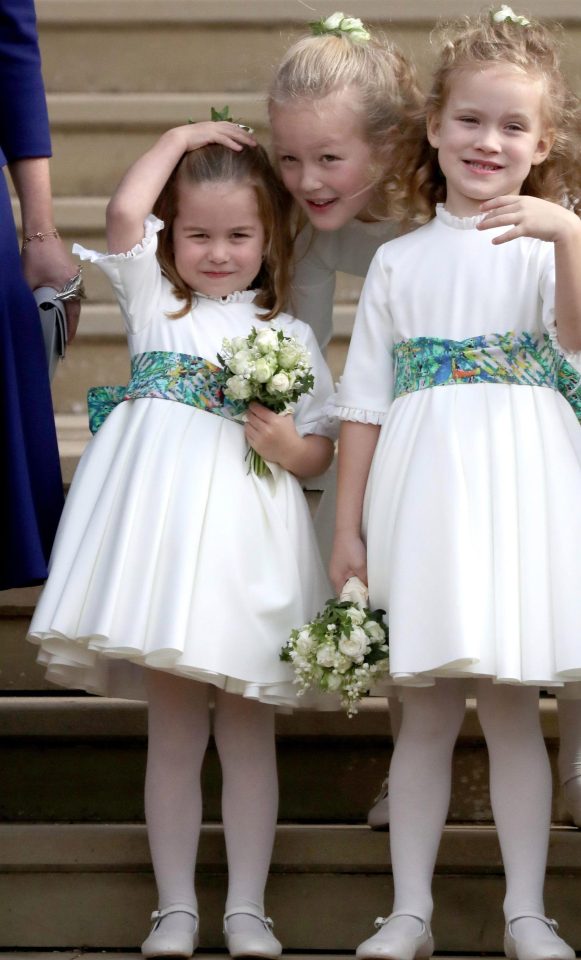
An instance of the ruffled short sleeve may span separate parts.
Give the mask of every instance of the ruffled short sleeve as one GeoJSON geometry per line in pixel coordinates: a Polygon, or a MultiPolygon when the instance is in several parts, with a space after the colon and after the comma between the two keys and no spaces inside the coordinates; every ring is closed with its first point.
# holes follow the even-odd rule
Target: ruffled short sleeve
{"type": "Polygon", "coordinates": [[[380,249],[373,260],[361,294],[344,372],[334,399],[336,414],[340,419],[379,425],[383,422],[392,402],[393,386],[393,362],[392,357],[393,337],[392,320],[389,305],[389,268],[383,264],[382,250],[380,249]]]}
{"type": "Polygon", "coordinates": [[[543,244],[543,250],[544,256],[540,271],[540,291],[542,302],[542,321],[556,350],[563,355],[568,362],[581,372],[581,351],[577,352],[568,351],[560,344],[555,313],[555,269],[554,244],[543,244]]]}
{"type": "Polygon", "coordinates": [[[331,374],[318,345],[313,331],[305,324],[301,323],[301,332],[299,338],[309,351],[314,379],[314,387],[310,393],[302,396],[298,401],[295,414],[295,425],[300,436],[315,434],[324,436],[334,441],[338,433],[338,421],[333,411],[328,410],[328,399],[333,390],[333,384],[331,374]]]}
{"type": "Polygon", "coordinates": [[[85,248],[78,244],[74,244],[73,253],[95,265],[109,278],[114,289],[128,333],[136,333],[149,325],[159,308],[162,290],[162,276],[160,267],[156,257],[157,245],[157,234],[164,226],[163,222],[150,214],[144,221],[144,235],[142,240],[126,253],[116,254],[105,254],[85,248]]]}

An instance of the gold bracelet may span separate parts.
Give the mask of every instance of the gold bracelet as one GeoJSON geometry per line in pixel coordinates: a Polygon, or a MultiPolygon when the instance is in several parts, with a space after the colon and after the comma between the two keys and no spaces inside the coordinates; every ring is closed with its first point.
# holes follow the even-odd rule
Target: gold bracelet
{"type": "Polygon", "coordinates": [[[53,237],[54,238],[59,239],[59,235],[58,230],[54,229],[46,232],[38,232],[28,236],[24,237],[22,245],[22,251],[24,251],[30,242],[37,239],[42,243],[47,238],[53,237]]]}

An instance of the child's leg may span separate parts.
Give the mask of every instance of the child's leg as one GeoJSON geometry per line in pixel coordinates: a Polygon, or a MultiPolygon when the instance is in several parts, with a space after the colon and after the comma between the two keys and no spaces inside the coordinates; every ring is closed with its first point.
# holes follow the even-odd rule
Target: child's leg
{"type": "Polygon", "coordinates": [[[373,937],[359,948],[358,956],[391,955],[390,950],[403,951],[421,935],[431,919],[432,905],[431,883],[436,857],[449,805],[451,785],[451,763],[454,747],[465,711],[465,691],[463,682],[454,680],[438,680],[434,686],[425,688],[406,688],[403,695],[403,717],[390,768],[390,841],[395,893],[393,914],[398,914],[373,937]]]}
{"type": "Polygon", "coordinates": [[[565,804],[576,825],[581,827],[581,699],[570,700],[557,698],[560,739],[558,768],[560,782],[563,789],[565,804]]]}
{"type": "MultiPolygon", "coordinates": [[[[145,792],[145,807],[148,836],[161,910],[175,904],[189,905],[197,911],[197,904],[194,886],[194,872],[202,815],[200,772],[209,737],[209,689],[207,685],[154,670],[147,670],[149,740],[145,792]]],[[[164,918],[159,930],[165,935],[192,930],[193,918],[185,913],[175,913],[164,918]]]]}
{"type": "MultiPolygon", "coordinates": [[[[387,772],[378,794],[374,801],[373,806],[369,809],[367,819],[368,825],[374,829],[380,829],[386,827],[389,822],[389,805],[388,782],[388,776],[387,772]]],[[[395,695],[388,699],[388,707],[390,719],[391,731],[394,748],[398,736],[402,718],[402,709],[400,701],[395,695]]]]}
{"type": "Polygon", "coordinates": [[[546,935],[546,928],[539,919],[530,918],[530,914],[544,915],[543,892],[549,836],[552,788],[550,767],[540,724],[537,688],[494,684],[489,680],[479,680],[478,685],[478,713],[489,751],[491,802],[501,848],[506,877],[505,916],[507,921],[516,916],[526,915],[513,925],[515,935],[533,939],[546,935]]]}
{"type": "Polygon", "coordinates": [[[256,918],[264,916],[264,892],[271,859],[277,818],[278,792],[274,729],[274,707],[217,690],[215,705],[214,735],[221,762],[223,782],[222,809],[229,877],[226,915],[234,914],[228,920],[229,934],[264,933],[264,925],[256,918]]]}

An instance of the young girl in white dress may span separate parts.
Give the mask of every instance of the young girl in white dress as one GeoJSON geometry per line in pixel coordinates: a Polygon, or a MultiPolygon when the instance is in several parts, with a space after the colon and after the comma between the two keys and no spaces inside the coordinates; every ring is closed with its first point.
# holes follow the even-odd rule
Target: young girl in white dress
{"type": "MultiPolygon", "coordinates": [[[[307,222],[295,242],[292,296],[293,311],[312,326],[321,347],[325,348],[333,332],[333,302],[337,271],[364,277],[379,246],[402,232],[387,206],[383,188],[391,184],[393,159],[391,147],[394,132],[405,124],[410,111],[420,103],[414,68],[392,43],[369,35],[362,25],[354,30],[352,19],[335,14],[315,26],[318,35],[303,38],[291,46],[276,69],[269,96],[269,110],[274,150],[283,180],[307,222]]],[[[564,801],[577,824],[581,826],[581,701],[558,699],[560,733],[559,772],[564,801]]],[[[327,481],[327,489],[316,519],[318,537],[324,555],[330,553],[333,524],[333,484],[327,481]]],[[[367,821],[376,828],[388,822],[387,778],[367,821]]],[[[391,730],[395,739],[401,722],[401,709],[396,697],[389,697],[391,730]]]]}
{"type": "Polygon", "coordinates": [[[56,540],[48,581],[31,624],[30,637],[40,645],[49,680],[107,695],[148,699],[149,740],[145,798],[147,827],[159,898],[153,931],[142,946],[144,956],[191,956],[198,942],[198,914],[193,876],[201,821],[200,770],[210,731],[210,705],[214,707],[213,732],[223,772],[222,810],[230,877],[223,930],[231,956],[277,957],[282,949],[264,915],[264,895],[278,811],[273,708],[296,703],[291,669],[278,658],[291,629],[312,617],[328,597],[330,588],[319,556],[299,478],[323,472],[333,456],[333,425],[321,413],[333,383],[309,326],[281,312],[288,297],[288,200],[264,152],[247,131],[227,122],[183,126],[167,132],[127,173],[107,208],[108,255],[76,249],[105,272],[113,284],[126,324],[133,374],[125,398],[107,417],[79,463],[56,540]],[[279,328],[308,347],[315,379],[313,391],[298,401],[295,416],[279,416],[252,402],[246,424],[228,418],[214,377],[223,338],[244,337],[260,326],[279,328]],[[247,443],[272,464],[272,474],[261,478],[247,471],[247,443]]]}
{"type": "Polygon", "coordinates": [[[550,822],[551,774],[538,716],[538,687],[563,688],[581,696],[581,556],[581,427],[574,410],[557,387],[566,387],[555,340],[563,351],[581,351],[581,223],[577,215],[581,190],[579,104],[561,76],[554,40],[546,28],[511,15],[500,23],[487,13],[449,28],[424,114],[397,144],[393,207],[429,223],[383,246],[374,258],[363,290],[337,406],[341,419],[337,526],[331,571],[337,589],[353,574],[369,581],[370,605],[388,610],[391,674],[403,698],[403,719],[390,770],[390,841],[395,893],[393,914],[377,921],[378,932],[358,947],[358,959],[431,957],[432,874],[449,803],[452,750],[462,722],[467,691],[474,691],[489,751],[491,800],[506,874],[505,952],[518,960],[572,959],[575,955],[544,914],[543,891],[550,822]],[[571,210],[558,204],[564,196],[572,198],[571,210]]]}

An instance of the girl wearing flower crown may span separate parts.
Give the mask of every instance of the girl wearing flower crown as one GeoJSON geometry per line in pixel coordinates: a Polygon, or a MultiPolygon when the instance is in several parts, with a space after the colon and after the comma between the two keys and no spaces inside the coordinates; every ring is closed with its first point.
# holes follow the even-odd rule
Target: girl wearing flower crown
{"type": "Polygon", "coordinates": [[[581,351],[580,105],[562,77],[555,40],[548,28],[514,16],[497,18],[487,13],[451,26],[445,35],[426,110],[394,143],[391,209],[426,225],[381,247],[373,261],[362,294],[344,375],[336,403],[341,419],[337,529],[331,571],[337,589],[353,574],[369,581],[370,603],[388,610],[391,675],[403,699],[403,719],[390,770],[390,838],[395,897],[392,916],[377,919],[378,931],[356,950],[359,960],[431,957],[432,875],[450,798],[451,757],[464,713],[467,690],[474,690],[490,757],[490,793],[506,874],[505,953],[516,960],[573,960],[575,954],[544,915],[543,890],[550,822],[551,776],[538,716],[538,687],[551,687],[581,696],[581,579],[581,428],[574,409],[561,394],[569,368],[558,351],[581,351]]]}
{"type": "MultiPolygon", "coordinates": [[[[293,311],[312,326],[322,347],[326,346],[332,334],[333,301],[337,271],[364,276],[378,247],[401,231],[386,197],[394,178],[392,142],[395,131],[407,128],[410,113],[420,104],[414,69],[393,44],[373,38],[360,21],[338,13],[311,25],[314,36],[303,38],[290,47],[278,66],[270,89],[269,108],[274,148],[281,175],[302,214],[308,221],[295,242],[295,265],[292,286],[293,311]]],[[[577,824],[581,826],[581,701],[559,699],[560,744],[559,771],[565,803],[577,824]]],[[[330,482],[315,520],[318,537],[324,555],[330,552],[333,523],[333,486],[330,482]]],[[[387,777],[367,820],[373,827],[383,827],[388,821],[387,777]]],[[[396,737],[401,721],[401,710],[395,696],[389,702],[392,735],[396,737]]],[[[499,21],[515,16],[505,5],[496,14],[499,21]]]]}
{"type": "Polygon", "coordinates": [[[229,875],[224,931],[230,956],[278,957],[282,949],[264,915],[264,896],[277,816],[277,784],[274,742],[274,706],[295,704],[292,668],[280,662],[279,652],[291,629],[320,610],[329,591],[299,479],[325,470],[333,456],[333,428],[321,411],[333,385],[310,328],[281,311],[288,298],[288,203],[265,153],[244,128],[221,122],[170,129],[126,174],[107,209],[108,255],[76,248],[111,279],[124,317],[132,360],[132,379],[83,455],[68,497],[51,562],[50,575],[29,629],[51,681],[112,696],[148,699],[149,739],[145,800],[147,827],[159,898],[153,930],[141,948],[145,956],[190,957],[198,943],[198,911],[193,878],[201,823],[200,771],[210,732],[210,708],[213,704],[213,732],[223,771],[222,807],[229,875]],[[315,381],[311,394],[301,396],[293,416],[278,416],[262,404],[251,403],[245,423],[232,419],[216,363],[224,338],[241,340],[264,324],[307,348],[315,381]],[[266,477],[247,471],[246,442],[271,464],[266,477]]]}

